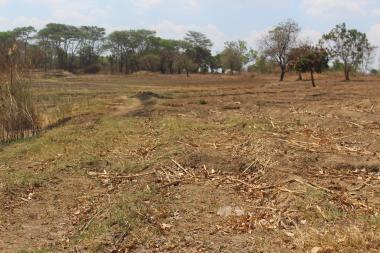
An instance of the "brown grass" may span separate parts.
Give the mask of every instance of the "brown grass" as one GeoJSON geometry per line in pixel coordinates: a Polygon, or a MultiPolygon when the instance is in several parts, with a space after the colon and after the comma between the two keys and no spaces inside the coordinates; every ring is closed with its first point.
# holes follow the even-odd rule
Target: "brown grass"
{"type": "Polygon", "coordinates": [[[37,134],[39,130],[39,118],[38,113],[34,104],[29,81],[22,75],[11,73],[11,74],[0,77],[0,112],[1,110],[0,119],[0,142],[7,142],[20,139],[37,134]]]}

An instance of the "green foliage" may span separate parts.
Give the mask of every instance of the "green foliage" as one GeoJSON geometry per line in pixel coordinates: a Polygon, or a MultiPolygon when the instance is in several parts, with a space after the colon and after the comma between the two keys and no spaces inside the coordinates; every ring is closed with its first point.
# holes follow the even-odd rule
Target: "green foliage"
{"type": "Polygon", "coordinates": [[[190,57],[195,64],[197,64],[197,68],[201,70],[203,72],[207,72],[209,68],[211,65],[212,59],[211,48],[213,45],[210,39],[207,38],[207,36],[199,32],[194,31],[190,31],[186,34],[185,41],[186,53],[188,57],[190,57]]]}
{"type": "Polygon", "coordinates": [[[267,73],[274,73],[277,68],[277,63],[274,61],[263,56],[258,56],[254,64],[248,67],[248,71],[250,71],[257,72],[262,74],[267,73]]]}
{"type": "Polygon", "coordinates": [[[314,73],[320,73],[328,68],[328,64],[329,60],[328,58],[328,54],[324,48],[305,45],[300,47],[292,49],[289,55],[290,61],[290,65],[298,72],[311,72],[311,78],[313,86],[315,86],[314,79],[314,73]]]}
{"type": "Polygon", "coordinates": [[[200,99],[199,102],[200,105],[204,105],[208,104],[208,101],[204,99],[200,99]]]}
{"type": "Polygon", "coordinates": [[[338,25],[328,33],[324,35],[320,43],[323,47],[327,49],[330,57],[338,62],[342,62],[344,67],[345,76],[346,80],[350,80],[349,73],[354,70],[362,66],[366,67],[371,59],[371,55],[373,52],[374,48],[369,42],[367,37],[365,33],[360,32],[355,29],[348,29],[344,23],[338,25]]]}
{"type": "Polygon", "coordinates": [[[153,72],[159,70],[160,66],[160,60],[161,62],[160,56],[152,53],[141,56],[138,60],[139,66],[139,67],[153,72]]]}
{"type": "Polygon", "coordinates": [[[253,50],[248,48],[247,43],[244,41],[231,41],[225,43],[225,48],[220,57],[221,66],[225,69],[229,69],[232,75],[234,71],[241,71],[242,67],[252,61],[256,58],[257,54],[258,53],[253,50]]]}

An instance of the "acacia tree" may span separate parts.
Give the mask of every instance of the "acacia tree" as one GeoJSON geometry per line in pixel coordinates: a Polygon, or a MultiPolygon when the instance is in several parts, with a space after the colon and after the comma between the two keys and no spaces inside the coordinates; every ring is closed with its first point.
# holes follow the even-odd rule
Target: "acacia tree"
{"type": "Polygon", "coordinates": [[[105,28],[94,26],[81,26],[78,31],[79,33],[79,43],[76,49],[79,47],[80,55],[80,61],[81,65],[89,65],[93,64],[103,48],[103,43],[105,38],[106,32],[105,28]]]}
{"type": "Polygon", "coordinates": [[[345,80],[348,81],[350,80],[350,73],[364,63],[370,60],[371,54],[373,52],[374,48],[369,42],[367,37],[365,33],[360,32],[355,29],[347,29],[346,25],[347,24],[343,23],[338,25],[334,28],[328,33],[323,36],[320,42],[323,47],[327,48],[330,57],[338,61],[343,63],[344,67],[345,80]]]}
{"type": "Polygon", "coordinates": [[[27,53],[28,45],[33,35],[36,31],[36,30],[34,27],[30,26],[26,27],[19,27],[14,29],[13,32],[13,33],[17,40],[21,41],[23,43],[24,47],[24,64],[26,64],[27,60],[27,53]]]}
{"type": "Polygon", "coordinates": [[[291,49],[295,47],[297,41],[297,37],[300,30],[299,25],[292,20],[287,20],[277,25],[274,29],[270,30],[266,36],[260,41],[260,46],[263,56],[268,57],[276,61],[280,68],[281,72],[280,81],[283,81],[286,73],[289,61],[289,53],[291,49]]]}
{"type": "Polygon", "coordinates": [[[328,54],[324,48],[305,45],[294,49],[289,53],[290,64],[295,70],[301,73],[310,72],[312,85],[316,88],[314,76],[314,73],[321,73],[323,70],[328,69],[328,64],[329,60],[328,58],[328,54]]]}
{"type": "Polygon", "coordinates": [[[209,38],[204,34],[199,32],[193,31],[189,31],[186,35],[185,40],[187,48],[186,49],[186,53],[193,61],[202,72],[206,72],[210,68],[212,56],[211,51],[213,44],[209,38]]]}

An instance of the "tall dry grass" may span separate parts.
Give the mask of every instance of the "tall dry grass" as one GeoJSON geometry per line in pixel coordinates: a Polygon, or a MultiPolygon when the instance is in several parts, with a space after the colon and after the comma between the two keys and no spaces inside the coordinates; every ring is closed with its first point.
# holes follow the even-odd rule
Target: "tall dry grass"
{"type": "Polygon", "coordinates": [[[8,142],[35,135],[39,132],[40,124],[39,115],[33,101],[30,85],[30,81],[23,73],[12,68],[13,69],[8,69],[7,73],[0,74],[0,142],[8,142]]]}

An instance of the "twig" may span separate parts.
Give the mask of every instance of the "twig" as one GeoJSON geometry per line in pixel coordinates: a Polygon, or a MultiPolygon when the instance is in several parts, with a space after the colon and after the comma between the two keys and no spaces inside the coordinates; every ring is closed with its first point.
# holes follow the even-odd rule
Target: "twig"
{"type": "Polygon", "coordinates": [[[328,220],[327,216],[325,215],[320,206],[317,205],[316,208],[317,210],[325,220],[328,220]]]}
{"type": "Polygon", "coordinates": [[[294,181],[293,179],[289,180],[287,180],[278,184],[266,186],[258,187],[250,184],[242,180],[234,178],[229,178],[230,180],[238,182],[244,185],[249,187],[250,189],[255,190],[262,190],[275,188],[286,184],[294,181]]]}
{"type": "Polygon", "coordinates": [[[131,175],[126,175],[112,176],[112,174],[102,173],[98,173],[90,172],[86,173],[91,176],[97,176],[105,178],[118,179],[130,179],[145,176],[153,174],[157,173],[155,172],[157,171],[153,171],[149,172],[143,173],[131,175]]]}
{"type": "Polygon", "coordinates": [[[366,181],[364,184],[359,187],[355,188],[349,191],[352,191],[350,192],[355,191],[359,191],[363,189],[367,186],[369,185],[366,181]]]}
{"type": "Polygon", "coordinates": [[[299,179],[293,179],[294,181],[304,185],[308,186],[312,188],[319,189],[325,191],[329,193],[333,193],[334,192],[324,187],[314,184],[313,184],[309,182],[305,182],[299,179]]]}
{"type": "Polygon", "coordinates": [[[87,223],[83,226],[81,228],[79,231],[80,231],[80,235],[82,235],[88,228],[97,216],[103,212],[103,210],[98,211],[100,210],[98,210],[87,223]]]}
{"type": "Polygon", "coordinates": [[[257,160],[254,160],[240,175],[242,175],[246,173],[250,168],[251,170],[251,168],[255,163],[256,165],[257,160]]]}
{"type": "Polygon", "coordinates": [[[159,187],[159,189],[163,189],[166,188],[173,186],[177,186],[183,181],[176,180],[178,181],[175,181],[171,182],[159,187]]]}
{"type": "Polygon", "coordinates": [[[195,178],[195,175],[192,174],[181,165],[179,163],[172,159],[172,161],[176,166],[182,170],[187,174],[190,176],[195,178]]]}

